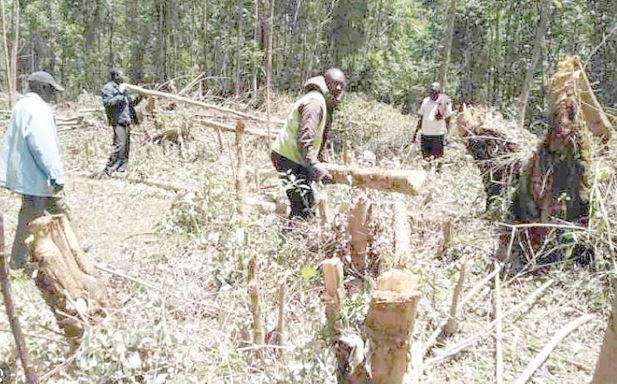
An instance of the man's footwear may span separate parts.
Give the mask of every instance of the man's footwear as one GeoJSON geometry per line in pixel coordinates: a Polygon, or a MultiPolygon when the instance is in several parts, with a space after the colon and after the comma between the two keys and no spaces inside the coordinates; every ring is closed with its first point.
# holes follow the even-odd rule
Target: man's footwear
{"type": "Polygon", "coordinates": [[[112,172],[112,171],[107,168],[104,169],[104,170],[100,172],[97,176],[98,179],[107,179],[111,178],[112,172]]]}
{"type": "Polygon", "coordinates": [[[116,171],[119,172],[125,172],[127,168],[127,164],[125,162],[121,162],[117,168],[116,171]]]}

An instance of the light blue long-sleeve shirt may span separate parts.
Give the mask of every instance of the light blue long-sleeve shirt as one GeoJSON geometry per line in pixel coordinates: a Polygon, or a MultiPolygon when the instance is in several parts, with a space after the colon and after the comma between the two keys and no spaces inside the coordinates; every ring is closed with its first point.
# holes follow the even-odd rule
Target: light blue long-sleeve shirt
{"type": "Polygon", "coordinates": [[[23,195],[44,196],[55,196],[51,182],[53,178],[57,184],[64,184],[57,126],[51,107],[37,93],[28,93],[14,107],[8,129],[0,155],[0,185],[12,191],[23,195]]]}

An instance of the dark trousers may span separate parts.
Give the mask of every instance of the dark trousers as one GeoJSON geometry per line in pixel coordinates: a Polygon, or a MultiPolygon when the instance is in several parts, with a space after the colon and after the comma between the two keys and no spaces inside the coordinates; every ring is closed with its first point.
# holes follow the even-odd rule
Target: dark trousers
{"type": "Polygon", "coordinates": [[[423,158],[427,159],[432,156],[433,158],[437,159],[442,157],[444,152],[444,139],[445,135],[421,135],[421,147],[423,158]]]}
{"type": "Polygon", "coordinates": [[[18,218],[18,222],[14,241],[12,247],[10,262],[11,269],[20,269],[24,267],[28,259],[28,250],[24,242],[31,233],[27,226],[30,222],[39,217],[43,216],[46,212],[50,214],[68,214],[69,210],[63,197],[43,197],[26,195],[22,195],[22,203],[18,218]]]}
{"type": "Polygon", "coordinates": [[[105,170],[109,173],[116,171],[120,167],[128,163],[130,144],[130,125],[118,125],[120,124],[114,126],[113,133],[112,150],[105,170]]]}
{"type": "Polygon", "coordinates": [[[296,218],[307,219],[314,217],[314,212],[313,208],[315,203],[314,193],[310,181],[308,169],[273,151],[271,154],[271,159],[274,166],[279,173],[286,191],[286,194],[290,202],[291,210],[290,219],[296,218]]]}

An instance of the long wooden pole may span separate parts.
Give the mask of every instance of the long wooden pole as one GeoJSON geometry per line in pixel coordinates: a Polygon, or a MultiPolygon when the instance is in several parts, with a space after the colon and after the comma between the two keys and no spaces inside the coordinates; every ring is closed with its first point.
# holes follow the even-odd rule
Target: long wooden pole
{"type": "Polygon", "coordinates": [[[221,112],[226,113],[249,120],[267,123],[267,120],[256,116],[241,112],[232,109],[198,101],[175,94],[145,89],[135,85],[124,83],[125,88],[149,96],[173,99],[174,100],[188,104],[199,106],[204,108],[211,109],[221,112]]]}
{"type": "Polygon", "coordinates": [[[31,357],[24,340],[24,336],[16,312],[12,294],[8,272],[8,265],[5,252],[4,225],[4,216],[0,212],[0,282],[6,310],[11,329],[13,333],[17,350],[25,373],[27,384],[39,384],[38,377],[32,363],[31,357]]]}

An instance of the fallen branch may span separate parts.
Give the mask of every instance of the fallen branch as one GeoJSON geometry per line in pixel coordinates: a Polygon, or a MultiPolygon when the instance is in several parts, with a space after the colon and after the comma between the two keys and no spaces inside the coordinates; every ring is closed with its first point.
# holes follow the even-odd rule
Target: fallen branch
{"type": "Polygon", "coordinates": [[[497,323],[512,314],[518,311],[526,305],[535,301],[546,289],[552,285],[554,281],[550,280],[537,289],[524,300],[498,318],[497,318],[487,325],[483,327],[482,332],[471,336],[449,349],[439,356],[425,362],[425,366],[436,364],[445,360],[455,355],[465,349],[473,345],[477,340],[486,335],[493,330],[497,323]]]}
{"type": "Polygon", "coordinates": [[[198,305],[205,308],[208,308],[209,312],[206,314],[213,315],[220,312],[221,308],[220,306],[217,306],[207,303],[184,297],[182,295],[175,293],[151,283],[138,278],[133,277],[121,272],[113,270],[101,264],[98,264],[94,267],[102,271],[121,278],[128,280],[146,287],[157,291],[167,296],[170,296],[185,302],[198,305]]]}
{"type": "Polygon", "coordinates": [[[18,354],[22,363],[26,378],[27,384],[38,384],[39,380],[36,372],[34,368],[30,354],[24,339],[24,335],[21,328],[14,304],[8,271],[8,265],[5,253],[4,222],[4,216],[0,212],[0,283],[8,320],[14,337],[18,354]]]}
{"type": "Polygon", "coordinates": [[[546,346],[542,350],[532,361],[514,383],[515,384],[523,384],[527,383],[537,369],[541,367],[551,353],[564,338],[580,326],[595,318],[596,315],[588,314],[580,317],[569,323],[556,333],[546,346]]]}
{"type": "Polygon", "coordinates": [[[174,94],[151,90],[148,90],[141,87],[125,83],[124,86],[128,89],[149,96],[172,99],[184,103],[218,111],[224,113],[232,114],[232,115],[249,120],[267,123],[267,119],[241,112],[228,108],[202,102],[174,94]]]}

